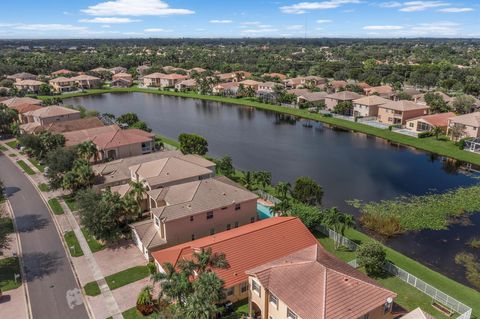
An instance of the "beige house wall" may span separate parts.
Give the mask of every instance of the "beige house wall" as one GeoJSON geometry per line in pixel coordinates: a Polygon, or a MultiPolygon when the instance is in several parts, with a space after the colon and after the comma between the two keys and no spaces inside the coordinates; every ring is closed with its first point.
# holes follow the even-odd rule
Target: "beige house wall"
{"type": "Polygon", "coordinates": [[[57,116],[51,117],[42,117],[44,118],[38,117],[29,117],[29,122],[34,122],[42,124],[40,125],[45,125],[51,123],[59,121],[67,121],[79,119],[81,118],[79,111],[78,113],[75,113],[57,116]]]}
{"type": "Polygon", "coordinates": [[[333,111],[334,107],[338,104],[339,101],[335,99],[333,99],[326,97],[325,100],[325,109],[329,111],[333,111]]]}
{"type": "Polygon", "coordinates": [[[373,117],[378,115],[378,105],[371,105],[371,106],[360,104],[354,103],[353,106],[353,111],[355,116],[368,117],[373,117]]]}
{"type": "MultiPolygon", "coordinates": [[[[463,125],[464,127],[464,133],[462,137],[459,138],[475,138],[480,137],[480,128],[478,127],[469,126],[461,124],[457,124],[459,125],[463,125]]],[[[449,124],[448,133],[449,133],[451,129],[455,124],[455,122],[451,120],[449,120],[449,124]]]]}
{"type": "Polygon", "coordinates": [[[396,111],[391,109],[387,109],[379,106],[378,113],[378,121],[386,124],[393,125],[405,125],[407,120],[427,114],[427,109],[421,109],[405,111],[396,111]],[[398,118],[398,123],[394,120],[398,118]]]}
{"type": "Polygon", "coordinates": [[[25,91],[31,93],[38,93],[40,86],[41,85],[21,85],[17,83],[15,85],[18,90],[25,91]]]}
{"type": "Polygon", "coordinates": [[[119,159],[129,157],[141,155],[147,153],[149,153],[153,151],[153,142],[150,142],[150,148],[147,150],[143,151],[142,148],[142,143],[137,143],[126,145],[121,146],[116,148],[111,148],[102,150],[102,152],[100,152],[100,156],[99,160],[103,160],[108,158],[109,151],[115,151],[115,159],[119,159]]]}

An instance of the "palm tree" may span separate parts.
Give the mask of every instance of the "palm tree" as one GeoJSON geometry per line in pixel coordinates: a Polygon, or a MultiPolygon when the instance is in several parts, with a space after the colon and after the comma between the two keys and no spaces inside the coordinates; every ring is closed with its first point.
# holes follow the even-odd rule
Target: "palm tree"
{"type": "Polygon", "coordinates": [[[444,130],[440,127],[436,126],[434,127],[433,128],[431,132],[432,132],[432,133],[436,138],[438,140],[440,135],[444,133],[444,130]]]}
{"type": "Polygon", "coordinates": [[[189,279],[190,275],[182,271],[178,272],[174,266],[170,263],[165,263],[162,267],[166,272],[158,272],[151,277],[154,283],[160,283],[160,294],[159,299],[166,298],[169,300],[178,303],[181,307],[185,302],[187,297],[191,292],[191,283],[189,279]]]}
{"type": "Polygon", "coordinates": [[[147,193],[146,194],[147,191],[145,186],[142,182],[138,181],[130,181],[129,185],[130,185],[131,190],[130,188],[129,194],[134,198],[138,205],[139,209],[139,213],[141,213],[142,208],[141,210],[142,203],[147,193]]]}
{"type": "Polygon", "coordinates": [[[243,172],[241,179],[240,177],[240,182],[243,186],[249,190],[253,190],[254,188],[254,184],[253,173],[249,171],[245,171],[247,172],[243,172]]]}
{"type": "Polygon", "coordinates": [[[96,146],[93,142],[89,141],[85,141],[77,146],[77,152],[80,157],[88,161],[93,157],[95,162],[98,158],[98,152],[96,146]]]}
{"type": "Polygon", "coordinates": [[[193,259],[195,260],[196,270],[198,274],[206,272],[210,272],[214,269],[225,269],[229,267],[229,264],[224,253],[213,253],[210,247],[206,249],[203,248],[199,251],[195,251],[192,255],[193,259]]]}
{"type": "Polygon", "coordinates": [[[324,224],[331,228],[335,232],[334,236],[335,250],[339,248],[341,244],[341,239],[346,229],[354,227],[355,221],[352,215],[346,214],[341,212],[335,207],[324,211],[324,224]]]}
{"type": "Polygon", "coordinates": [[[259,171],[254,174],[255,179],[256,183],[261,185],[264,190],[268,185],[271,185],[271,180],[272,176],[270,172],[264,171],[259,171]]]}
{"type": "Polygon", "coordinates": [[[153,290],[152,286],[145,286],[140,292],[137,298],[136,307],[139,312],[143,315],[146,316],[152,314],[154,310],[154,307],[152,295],[152,290],[153,290]]]}
{"type": "Polygon", "coordinates": [[[280,196],[280,200],[285,201],[283,200],[287,200],[288,195],[291,191],[291,184],[287,182],[278,182],[275,188],[276,193],[280,196]]]}

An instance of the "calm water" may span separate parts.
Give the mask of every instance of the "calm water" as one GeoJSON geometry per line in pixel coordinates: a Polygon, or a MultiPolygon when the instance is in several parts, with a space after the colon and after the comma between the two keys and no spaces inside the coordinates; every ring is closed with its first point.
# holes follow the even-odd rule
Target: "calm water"
{"type": "MultiPolygon", "coordinates": [[[[316,180],[325,189],[324,206],[335,206],[355,214],[359,213],[344,202],[349,199],[360,199],[366,201],[388,199],[401,195],[443,191],[459,186],[466,186],[478,183],[477,179],[458,172],[453,163],[423,152],[396,146],[377,138],[330,128],[316,122],[312,127],[304,127],[305,122],[271,112],[213,102],[141,93],[124,93],[82,97],[65,100],[65,104],[82,105],[88,108],[119,115],[128,112],[135,112],[156,132],[175,139],[181,132],[196,133],[206,137],[209,143],[209,154],[216,157],[231,155],[235,166],[244,170],[266,170],[272,172],[274,182],[281,180],[293,182],[299,176],[308,176],[316,180]]],[[[466,248],[465,243],[475,234],[480,234],[480,214],[472,218],[473,226],[454,225],[445,231],[423,231],[402,236],[390,241],[389,245],[452,277],[465,282],[462,269],[453,263],[453,257],[457,252],[466,248]]]]}

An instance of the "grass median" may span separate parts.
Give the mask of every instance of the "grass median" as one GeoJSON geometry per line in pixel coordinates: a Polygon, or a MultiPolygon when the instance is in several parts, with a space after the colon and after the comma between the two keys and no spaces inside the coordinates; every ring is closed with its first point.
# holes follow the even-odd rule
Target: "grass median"
{"type": "Polygon", "coordinates": [[[43,173],[44,171],[44,166],[40,164],[38,160],[34,158],[30,158],[28,159],[30,163],[36,167],[39,171],[43,173]]]}
{"type": "Polygon", "coordinates": [[[72,257],[76,257],[83,256],[84,254],[82,249],[74,232],[74,231],[68,231],[64,233],[64,237],[66,242],[67,243],[70,254],[72,257]]]}
{"type": "Polygon", "coordinates": [[[53,198],[49,200],[48,203],[50,206],[52,210],[55,215],[59,215],[64,214],[64,211],[59,202],[58,199],[54,198],[53,198]]]}
{"type": "MultiPolygon", "coordinates": [[[[114,290],[124,286],[142,279],[150,275],[149,270],[147,266],[136,266],[105,277],[106,282],[111,290],[114,290]]],[[[100,290],[96,281],[85,284],[84,289],[87,295],[91,296],[95,296],[100,294],[100,290]]]]}
{"type": "Polygon", "coordinates": [[[10,148],[15,149],[16,149],[17,143],[18,145],[18,141],[16,140],[11,141],[6,143],[10,148]]]}
{"type": "Polygon", "coordinates": [[[17,163],[22,169],[23,171],[29,175],[35,175],[35,173],[31,167],[22,160],[18,160],[17,163]]]}
{"type": "Polygon", "coordinates": [[[87,242],[92,253],[97,252],[104,249],[106,246],[98,241],[89,233],[87,229],[83,227],[81,230],[87,242]]]}
{"type": "Polygon", "coordinates": [[[20,265],[18,257],[11,257],[9,258],[0,259],[0,290],[4,292],[20,287],[22,283],[20,275],[20,265]]]}

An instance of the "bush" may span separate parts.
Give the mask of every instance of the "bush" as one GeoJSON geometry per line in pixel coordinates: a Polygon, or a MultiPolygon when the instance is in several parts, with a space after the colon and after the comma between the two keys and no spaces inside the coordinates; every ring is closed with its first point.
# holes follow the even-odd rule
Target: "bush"
{"type": "Polygon", "coordinates": [[[460,150],[462,150],[466,147],[465,146],[466,141],[470,139],[471,138],[463,138],[461,139],[454,144],[458,146],[460,150]]]}
{"type": "Polygon", "coordinates": [[[386,251],[380,243],[376,242],[367,242],[362,244],[357,251],[357,261],[359,265],[365,268],[366,273],[370,276],[378,276],[382,275],[385,271],[384,267],[386,262],[386,251]]]}
{"type": "Polygon", "coordinates": [[[405,231],[401,225],[400,220],[395,216],[389,216],[378,214],[367,213],[363,213],[360,218],[360,222],[367,228],[374,231],[383,236],[390,237],[403,233],[405,231]]]}
{"type": "Polygon", "coordinates": [[[148,269],[150,274],[153,275],[157,273],[157,269],[155,263],[153,262],[149,262],[147,265],[148,269]]]}
{"type": "Polygon", "coordinates": [[[418,138],[423,138],[430,137],[434,135],[432,132],[428,131],[424,132],[422,132],[418,133],[418,138]]]}

